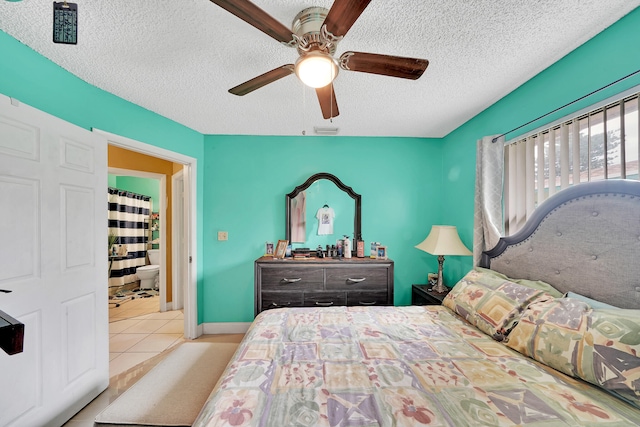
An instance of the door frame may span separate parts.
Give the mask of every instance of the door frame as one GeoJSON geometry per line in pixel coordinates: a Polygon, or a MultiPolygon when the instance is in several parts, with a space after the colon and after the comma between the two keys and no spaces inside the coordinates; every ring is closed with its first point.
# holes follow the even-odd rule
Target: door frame
{"type": "MultiPolygon", "coordinates": [[[[187,236],[188,230],[185,219],[186,215],[184,192],[184,171],[181,170],[172,175],[172,245],[172,256],[183,260],[187,260],[189,255],[186,244],[179,244],[183,236],[187,236]],[[181,191],[182,202],[179,202],[176,196],[181,191]]],[[[183,285],[187,280],[185,272],[185,262],[177,265],[172,270],[172,305],[174,310],[180,309],[184,307],[184,294],[183,285]]]]}
{"type": "Polygon", "coordinates": [[[186,232],[186,245],[189,256],[188,260],[184,260],[187,279],[183,290],[184,314],[184,337],[188,339],[194,339],[202,334],[202,327],[198,328],[197,295],[197,213],[197,159],[189,156],[98,129],[93,127],[92,131],[106,136],[108,144],[183,165],[184,191],[184,203],[186,211],[184,216],[186,232]]]}

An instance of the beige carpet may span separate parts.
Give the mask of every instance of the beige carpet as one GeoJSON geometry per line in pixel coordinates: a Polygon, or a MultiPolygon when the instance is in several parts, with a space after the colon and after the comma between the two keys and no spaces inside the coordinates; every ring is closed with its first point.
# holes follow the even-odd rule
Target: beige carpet
{"type": "Polygon", "coordinates": [[[238,346],[233,343],[187,342],[182,344],[100,413],[96,416],[95,423],[99,427],[112,426],[191,426],[238,346]]]}

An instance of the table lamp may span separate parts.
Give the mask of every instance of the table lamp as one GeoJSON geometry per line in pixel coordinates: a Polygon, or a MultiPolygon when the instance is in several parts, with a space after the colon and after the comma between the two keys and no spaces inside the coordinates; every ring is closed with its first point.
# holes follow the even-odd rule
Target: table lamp
{"type": "Polygon", "coordinates": [[[434,225],[426,239],[415,247],[430,254],[438,256],[438,277],[437,284],[431,290],[438,293],[444,293],[447,289],[443,283],[443,264],[445,255],[460,255],[469,256],[473,254],[462,242],[455,226],[438,225],[434,225]]]}

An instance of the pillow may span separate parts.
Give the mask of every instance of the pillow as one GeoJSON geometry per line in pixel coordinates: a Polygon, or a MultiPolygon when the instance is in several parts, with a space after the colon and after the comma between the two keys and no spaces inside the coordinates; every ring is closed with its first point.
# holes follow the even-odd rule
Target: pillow
{"type": "Polygon", "coordinates": [[[640,408],[640,310],[612,309],[594,309],[584,302],[570,297],[534,303],[523,314],[519,322],[513,329],[508,337],[507,346],[568,375],[579,378],[598,386],[640,408]]]}
{"type": "Polygon", "coordinates": [[[551,295],[541,290],[521,285],[508,280],[504,276],[489,270],[479,268],[471,271],[456,284],[443,301],[443,305],[455,312],[483,332],[501,341],[513,325],[519,318],[522,311],[533,301],[553,299],[551,295]]]}
{"type": "Polygon", "coordinates": [[[617,307],[607,304],[573,292],[568,292],[563,296],[566,298],[571,298],[582,301],[588,304],[592,308],[617,308],[617,307]]]}
{"type": "Polygon", "coordinates": [[[556,298],[560,298],[563,297],[563,294],[551,285],[545,282],[537,280],[518,279],[510,278],[496,271],[479,267],[476,267],[475,270],[483,272],[518,284],[532,288],[541,290],[551,295],[556,298]]]}

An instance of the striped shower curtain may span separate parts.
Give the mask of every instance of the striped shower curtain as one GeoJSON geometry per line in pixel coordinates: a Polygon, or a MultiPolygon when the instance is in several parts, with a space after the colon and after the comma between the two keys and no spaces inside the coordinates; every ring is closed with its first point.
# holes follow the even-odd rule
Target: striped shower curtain
{"type": "Polygon", "coordinates": [[[148,236],[149,219],[151,207],[150,197],[114,188],[108,187],[108,220],[109,234],[117,236],[116,249],[119,245],[126,246],[127,252],[126,256],[110,257],[110,264],[109,287],[118,287],[138,279],[135,273],[137,267],[145,265],[148,236]]]}

